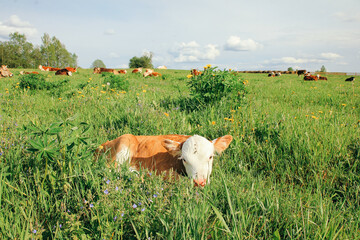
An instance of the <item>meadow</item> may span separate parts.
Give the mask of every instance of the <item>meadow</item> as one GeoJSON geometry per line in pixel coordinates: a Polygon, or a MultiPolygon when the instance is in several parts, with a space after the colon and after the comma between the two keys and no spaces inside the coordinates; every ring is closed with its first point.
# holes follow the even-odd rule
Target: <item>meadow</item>
{"type": "Polygon", "coordinates": [[[130,82],[128,90],[113,89],[101,74],[93,75],[91,69],[80,69],[72,77],[56,76],[52,73],[42,72],[47,81],[58,85],[50,89],[35,89],[20,86],[20,70],[12,69],[14,77],[0,79],[0,239],[360,239],[360,164],[360,86],[358,82],[348,83],[343,76],[329,75],[328,81],[306,82],[296,75],[268,78],[266,74],[235,74],[247,90],[239,102],[225,97],[214,103],[208,104],[196,101],[190,95],[187,76],[190,71],[176,70],[160,70],[162,77],[147,78],[129,73],[123,77],[130,82]],[[202,188],[193,187],[192,181],[184,177],[176,181],[167,181],[144,169],[138,173],[130,172],[126,166],[119,170],[107,166],[105,159],[94,160],[94,151],[100,144],[126,133],[138,135],[181,134],[199,134],[211,140],[230,133],[234,138],[228,149],[215,158],[210,184],[202,188]]]}

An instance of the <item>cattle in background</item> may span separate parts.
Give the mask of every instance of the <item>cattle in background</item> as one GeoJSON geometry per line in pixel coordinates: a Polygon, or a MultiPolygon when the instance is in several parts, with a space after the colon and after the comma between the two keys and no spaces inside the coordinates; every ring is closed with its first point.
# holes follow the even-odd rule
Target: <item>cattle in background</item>
{"type": "Polygon", "coordinates": [[[42,71],[57,71],[61,69],[59,68],[54,68],[52,67],[39,65],[39,69],[42,71]]]}
{"type": "Polygon", "coordinates": [[[276,71],[275,76],[281,76],[282,75],[281,72],[277,72],[276,71]]]}
{"type": "Polygon", "coordinates": [[[272,72],[268,74],[268,77],[275,77],[275,73],[273,72],[272,72]]]}
{"type": "Polygon", "coordinates": [[[125,70],[119,70],[118,73],[121,74],[126,74],[128,72],[125,70]]]}
{"type": "Polygon", "coordinates": [[[297,72],[298,76],[303,75],[305,75],[307,71],[305,70],[297,70],[297,72]]]}
{"type": "Polygon", "coordinates": [[[72,76],[72,72],[66,69],[61,69],[57,71],[56,70],[55,75],[65,75],[72,76]]]}
{"type": "Polygon", "coordinates": [[[196,69],[192,69],[191,72],[192,75],[195,76],[203,74],[202,73],[202,72],[196,69]]]}
{"type": "Polygon", "coordinates": [[[167,69],[167,67],[163,65],[162,66],[158,66],[157,69],[167,69]]]}
{"type": "Polygon", "coordinates": [[[151,75],[151,73],[155,72],[151,69],[146,69],[145,73],[143,73],[143,77],[146,77],[151,75]]]}
{"type": "Polygon", "coordinates": [[[132,73],[142,73],[142,68],[136,68],[132,70],[132,73]]]}
{"type": "Polygon", "coordinates": [[[157,72],[152,72],[149,76],[153,77],[162,76],[162,74],[157,72]]]}
{"type": "Polygon", "coordinates": [[[320,80],[324,80],[327,81],[328,80],[327,77],[322,76],[319,74],[317,74],[317,78],[320,80]]]}
{"type": "Polygon", "coordinates": [[[355,79],[355,77],[351,77],[349,78],[348,78],[344,81],[348,81],[353,82],[355,79]]]}
{"type": "Polygon", "coordinates": [[[177,178],[180,175],[186,175],[194,181],[195,185],[200,186],[205,186],[205,184],[210,183],[210,175],[212,171],[213,159],[215,153],[220,153],[227,149],[233,138],[229,134],[211,141],[203,137],[196,135],[192,136],[180,135],[141,136],[136,136],[129,134],[125,134],[111,141],[108,141],[100,146],[95,153],[98,158],[101,153],[106,153],[110,164],[118,168],[124,163],[129,163],[130,168],[138,170],[145,168],[160,174],[164,173],[171,178],[173,177],[177,178]]]}
{"type": "Polygon", "coordinates": [[[39,74],[39,73],[35,71],[31,72],[28,72],[22,71],[21,70],[20,75],[34,74],[39,74]]]}
{"type": "Polygon", "coordinates": [[[7,66],[3,65],[2,66],[0,69],[0,78],[3,77],[11,77],[13,76],[13,72],[12,74],[8,69],[7,66]]]}
{"type": "Polygon", "coordinates": [[[307,81],[318,81],[318,77],[313,75],[307,74],[304,76],[304,80],[307,81]]]}
{"type": "Polygon", "coordinates": [[[69,71],[74,72],[72,73],[77,72],[77,68],[67,67],[64,68],[67,69],[69,71]]]}
{"type": "Polygon", "coordinates": [[[120,73],[114,69],[103,68],[95,67],[93,73],[94,74],[99,74],[105,72],[112,73],[116,75],[117,75],[120,73]]]}

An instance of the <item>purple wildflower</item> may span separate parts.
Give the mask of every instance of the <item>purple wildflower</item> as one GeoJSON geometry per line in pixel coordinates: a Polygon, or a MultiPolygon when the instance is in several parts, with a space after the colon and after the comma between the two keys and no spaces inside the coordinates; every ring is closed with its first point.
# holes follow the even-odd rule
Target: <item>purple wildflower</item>
{"type": "Polygon", "coordinates": [[[154,194],[153,197],[155,198],[159,195],[156,194],[154,194]]]}
{"type": "Polygon", "coordinates": [[[95,206],[92,204],[90,204],[89,207],[92,208],[95,206]]]}
{"type": "Polygon", "coordinates": [[[116,215],[113,219],[115,222],[117,220],[117,216],[116,215]]]}
{"type": "Polygon", "coordinates": [[[106,183],[109,184],[110,184],[110,180],[107,180],[106,183]]]}
{"type": "Polygon", "coordinates": [[[134,204],[132,206],[134,209],[138,207],[136,206],[138,205],[134,204]]]}
{"type": "Polygon", "coordinates": [[[145,211],[145,208],[142,208],[141,210],[142,212],[145,211]]]}
{"type": "Polygon", "coordinates": [[[106,194],[109,194],[108,190],[107,189],[103,192],[106,194]]]}
{"type": "Polygon", "coordinates": [[[35,229],[31,232],[35,234],[37,233],[37,230],[35,229]]]}

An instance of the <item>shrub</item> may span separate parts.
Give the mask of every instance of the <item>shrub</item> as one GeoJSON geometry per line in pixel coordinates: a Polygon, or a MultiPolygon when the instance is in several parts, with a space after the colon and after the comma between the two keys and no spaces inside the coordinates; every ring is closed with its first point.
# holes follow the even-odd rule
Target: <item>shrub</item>
{"type": "Polygon", "coordinates": [[[24,89],[37,90],[49,90],[58,89],[64,85],[69,82],[69,79],[65,79],[61,81],[53,83],[52,82],[48,82],[45,80],[45,76],[40,74],[26,74],[28,75],[24,75],[19,78],[19,85],[20,89],[24,89]]]}
{"type": "Polygon", "coordinates": [[[191,95],[198,100],[205,103],[214,103],[220,100],[225,97],[234,100],[239,100],[243,97],[246,92],[245,86],[245,82],[239,78],[235,72],[226,70],[222,71],[208,65],[200,75],[189,75],[190,80],[188,83],[190,90],[191,95]]]}
{"type": "Polygon", "coordinates": [[[104,80],[104,84],[110,84],[110,88],[124,91],[128,91],[130,85],[128,80],[123,76],[111,74],[112,75],[105,75],[104,80]]]}

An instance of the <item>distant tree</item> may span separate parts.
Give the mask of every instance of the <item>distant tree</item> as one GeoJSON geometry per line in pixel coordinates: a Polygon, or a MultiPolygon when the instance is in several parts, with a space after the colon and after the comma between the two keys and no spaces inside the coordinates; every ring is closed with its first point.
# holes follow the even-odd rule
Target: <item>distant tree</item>
{"type": "Polygon", "coordinates": [[[146,68],[154,68],[152,62],[153,53],[149,52],[144,54],[143,55],[142,57],[138,57],[134,56],[134,57],[130,59],[129,64],[129,68],[137,68],[141,67],[146,68]]]}
{"type": "Polygon", "coordinates": [[[287,70],[287,71],[291,71],[291,72],[295,70],[291,67],[290,66],[287,70]]]}
{"type": "Polygon", "coordinates": [[[327,72],[327,71],[324,65],[323,64],[320,70],[320,72],[327,72]]]}
{"type": "Polygon", "coordinates": [[[97,59],[92,63],[91,68],[99,67],[102,68],[106,68],[106,66],[103,62],[102,60],[98,59],[97,59]]]}

